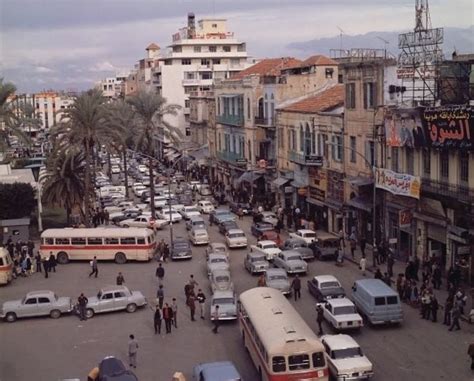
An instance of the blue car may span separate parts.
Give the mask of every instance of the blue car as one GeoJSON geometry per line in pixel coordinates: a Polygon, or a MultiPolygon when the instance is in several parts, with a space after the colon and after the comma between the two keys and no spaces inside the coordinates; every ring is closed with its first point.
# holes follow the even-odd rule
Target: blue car
{"type": "Polygon", "coordinates": [[[255,237],[260,238],[264,232],[274,230],[274,228],[272,224],[265,222],[257,222],[252,224],[251,228],[251,232],[255,237]]]}
{"type": "Polygon", "coordinates": [[[242,378],[233,363],[229,361],[222,361],[220,362],[216,362],[199,364],[194,367],[193,372],[193,380],[198,381],[242,381],[242,378]]]}

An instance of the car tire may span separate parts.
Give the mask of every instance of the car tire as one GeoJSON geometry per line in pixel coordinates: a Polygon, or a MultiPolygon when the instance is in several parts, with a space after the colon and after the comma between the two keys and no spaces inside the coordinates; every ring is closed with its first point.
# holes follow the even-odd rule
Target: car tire
{"type": "Polygon", "coordinates": [[[61,315],[61,311],[60,311],[56,309],[57,310],[52,310],[50,313],[50,317],[54,319],[58,319],[61,315]]]}
{"type": "Polygon", "coordinates": [[[90,319],[91,318],[93,317],[95,313],[93,309],[89,308],[87,308],[86,311],[86,318],[90,319]]]}
{"type": "Polygon", "coordinates": [[[127,228],[129,228],[129,225],[125,224],[123,225],[122,226],[122,227],[127,228]]]}
{"type": "Polygon", "coordinates": [[[137,305],[133,303],[127,305],[126,310],[128,313],[132,313],[136,311],[137,309],[137,305]]]}
{"type": "Polygon", "coordinates": [[[11,312],[10,312],[6,314],[5,319],[7,322],[12,323],[16,321],[17,319],[17,315],[15,313],[11,312]]]}
{"type": "Polygon", "coordinates": [[[117,252],[114,259],[116,264],[125,264],[127,261],[126,255],[124,253],[120,252],[118,254],[117,252]]]}
{"type": "Polygon", "coordinates": [[[57,255],[57,262],[62,265],[67,264],[69,262],[69,258],[66,252],[59,252],[57,255]]]}

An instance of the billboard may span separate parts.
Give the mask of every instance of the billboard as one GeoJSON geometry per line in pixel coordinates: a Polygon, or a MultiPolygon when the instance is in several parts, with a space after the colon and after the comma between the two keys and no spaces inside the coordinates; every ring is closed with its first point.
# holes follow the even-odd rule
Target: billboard
{"type": "Polygon", "coordinates": [[[400,195],[420,199],[420,194],[421,182],[419,177],[406,174],[398,173],[387,169],[381,168],[375,168],[375,175],[376,187],[386,190],[396,195],[400,195]]]}
{"type": "Polygon", "coordinates": [[[424,147],[427,145],[427,141],[421,117],[421,108],[410,108],[408,109],[388,109],[386,115],[384,122],[386,141],[386,146],[397,147],[424,147]]]}
{"type": "Polygon", "coordinates": [[[474,132],[473,111],[471,106],[458,105],[460,106],[446,106],[429,108],[423,109],[422,118],[425,134],[427,138],[428,147],[440,149],[456,149],[470,151],[474,151],[474,132]]]}

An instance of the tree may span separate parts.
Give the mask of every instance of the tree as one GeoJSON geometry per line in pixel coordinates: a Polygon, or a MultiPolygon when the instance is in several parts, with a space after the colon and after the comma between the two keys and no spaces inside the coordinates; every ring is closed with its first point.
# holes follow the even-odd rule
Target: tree
{"type": "Polygon", "coordinates": [[[167,104],[166,99],[158,94],[146,91],[140,91],[135,95],[127,99],[127,103],[132,106],[134,119],[132,124],[134,144],[135,148],[143,153],[147,156],[149,164],[150,190],[150,203],[152,218],[156,218],[154,200],[154,185],[153,160],[156,150],[156,145],[158,141],[162,141],[165,136],[177,145],[183,137],[181,131],[165,121],[165,117],[171,115],[176,115],[180,106],[173,104],[167,104]]]}
{"type": "Polygon", "coordinates": [[[69,226],[71,212],[75,207],[81,211],[81,215],[85,215],[81,205],[84,197],[84,191],[85,161],[84,154],[75,147],[72,147],[66,151],[54,150],[52,156],[48,159],[47,166],[47,172],[45,176],[42,180],[43,186],[42,193],[44,202],[51,205],[57,205],[66,209],[67,219],[67,223],[69,226]]]}
{"type": "Polygon", "coordinates": [[[29,217],[36,205],[35,196],[35,192],[33,188],[30,184],[24,183],[2,184],[0,182],[0,219],[11,219],[29,217]]]}

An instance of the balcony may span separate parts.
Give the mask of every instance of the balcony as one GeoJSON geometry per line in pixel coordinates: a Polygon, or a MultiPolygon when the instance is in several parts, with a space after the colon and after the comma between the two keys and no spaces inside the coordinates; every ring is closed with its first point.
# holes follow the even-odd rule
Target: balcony
{"type": "Polygon", "coordinates": [[[321,156],[311,155],[307,155],[293,151],[289,151],[289,155],[288,156],[290,161],[301,165],[311,166],[315,166],[319,167],[323,165],[323,157],[321,156]]]}
{"type": "Polygon", "coordinates": [[[221,160],[226,161],[232,164],[242,164],[242,165],[246,164],[246,159],[240,153],[236,153],[227,151],[217,151],[217,158],[221,160]]]}
{"type": "Polygon", "coordinates": [[[243,126],[244,124],[244,119],[243,115],[232,115],[224,114],[222,115],[218,115],[217,118],[218,123],[229,125],[238,126],[243,126]]]}
{"type": "Polygon", "coordinates": [[[422,192],[427,193],[444,196],[461,201],[461,202],[474,203],[474,188],[470,188],[466,186],[447,183],[447,182],[433,180],[428,178],[422,178],[421,187],[422,192]]]}
{"type": "Polygon", "coordinates": [[[255,117],[254,120],[254,124],[259,126],[268,127],[275,127],[272,119],[271,118],[255,117]]]}

